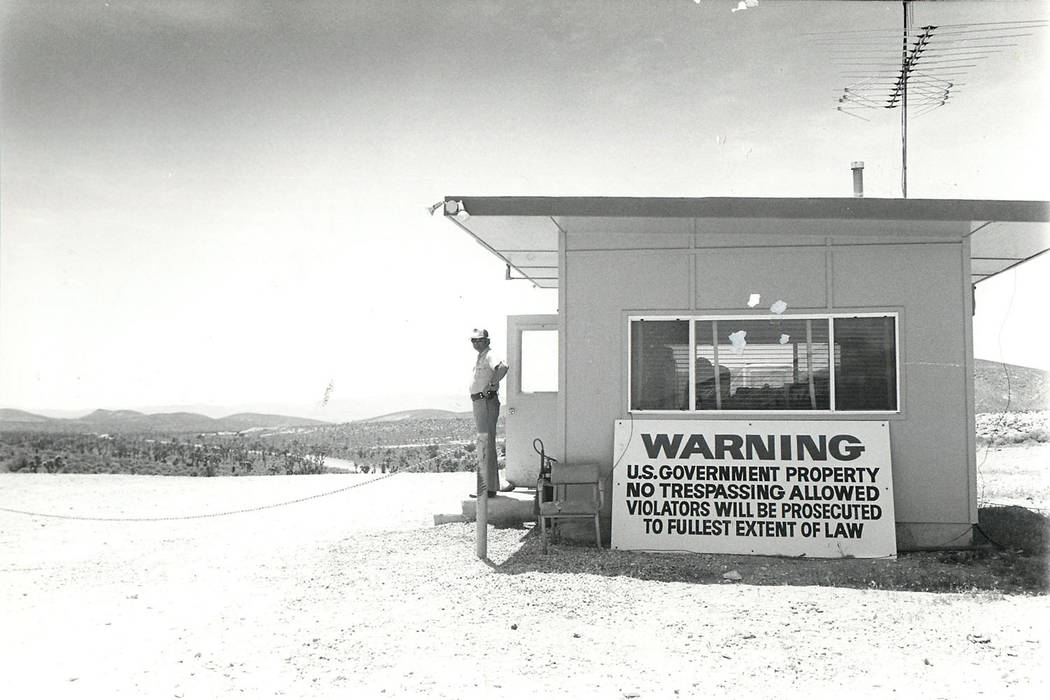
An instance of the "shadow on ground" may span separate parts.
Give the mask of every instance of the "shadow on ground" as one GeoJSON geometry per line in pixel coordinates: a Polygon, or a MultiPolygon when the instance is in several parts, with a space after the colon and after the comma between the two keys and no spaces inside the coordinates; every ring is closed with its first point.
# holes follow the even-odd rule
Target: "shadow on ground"
{"type": "Polygon", "coordinates": [[[894,560],[862,559],[813,559],[763,556],[635,552],[594,548],[590,542],[553,542],[547,555],[543,554],[537,529],[523,531],[520,548],[504,562],[493,567],[499,572],[512,575],[532,572],[624,576],[645,580],[687,583],[814,586],[933,592],[992,592],[1016,594],[1044,594],[1048,592],[1048,542],[1050,538],[1050,520],[1045,515],[1020,507],[980,508],[975,549],[902,553],[894,560]]]}

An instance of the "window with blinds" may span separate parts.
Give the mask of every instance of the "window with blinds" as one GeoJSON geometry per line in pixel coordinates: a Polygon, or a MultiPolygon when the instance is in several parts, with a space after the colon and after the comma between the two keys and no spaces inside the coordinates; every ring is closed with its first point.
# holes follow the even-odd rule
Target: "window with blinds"
{"type": "Polygon", "coordinates": [[[634,318],[630,320],[630,410],[693,411],[791,411],[816,412],[841,411],[898,411],[897,315],[893,314],[854,315],[717,317],[675,318],[634,318]]]}
{"type": "Polygon", "coordinates": [[[631,322],[631,410],[686,410],[688,406],[689,360],[689,320],[636,320],[631,322]]]}
{"type": "Polygon", "coordinates": [[[876,317],[832,318],[835,343],[835,386],[836,408],[840,410],[897,410],[897,399],[896,318],[876,317]]]}

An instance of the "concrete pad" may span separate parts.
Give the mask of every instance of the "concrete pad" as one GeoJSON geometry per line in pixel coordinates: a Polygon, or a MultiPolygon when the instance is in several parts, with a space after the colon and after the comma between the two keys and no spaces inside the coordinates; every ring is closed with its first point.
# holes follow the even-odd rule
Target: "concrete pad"
{"type": "Polygon", "coordinates": [[[434,525],[441,525],[460,522],[469,522],[471,519],[462,514],[434,514],[433,517],[434,525]]]}
{"type": "MultiPolygon", "coordinates": [[[[488,499],[488,509],[487,518],[489,524],[503,526],[519,526],[527,522],[535,522],[536,518],[534,511],[535,489],[516,489],[509,492],[501,492],[495,497],[488,499]]],[[[467,499],[462,501],[462,518],[467,522],[472,522],[476,520],[477,510],[477,499],[467,499]]],[[[434,516],[436,524],[438,516],[434,516]]]]}

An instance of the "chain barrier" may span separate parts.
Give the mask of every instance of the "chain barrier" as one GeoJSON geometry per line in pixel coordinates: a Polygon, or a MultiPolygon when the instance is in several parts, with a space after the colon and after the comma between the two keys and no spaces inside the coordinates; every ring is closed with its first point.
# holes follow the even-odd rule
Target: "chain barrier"
{"type": "Polygon", "coordinates": [[[454,452],[459,448],[454,448],[439,453],[404,469],[388,473],[373,479],[332,490],[277,503],[220,512],[185,516],[127,517],[95,517],[33,512],[0,506],[0,511],[29,516],[68,520],[103,522],[156,522],[189,520],[219,517],[261,511],[300,503],[311,500],[330,496],[384,480],[400,474],[411,473],[423,465],[454,452]]]}

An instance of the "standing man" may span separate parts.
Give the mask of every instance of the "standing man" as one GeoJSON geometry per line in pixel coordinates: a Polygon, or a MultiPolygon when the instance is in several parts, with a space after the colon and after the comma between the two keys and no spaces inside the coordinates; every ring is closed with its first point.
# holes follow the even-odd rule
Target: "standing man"
{"type": "Polygon", "coordinates": [[[491,352],[489,334],[487,330],[474,328],[470,338],[471,343],[477,354],[470,390],[473,412],[480,443],[479,447],[485,447],[484,464],[479,466],[477,473],[477,494],[485,490],[490,498],[496,496],[499,486],[495,438],[500,406],[498,395],[499,383],[509,370],[506,363],[491,352]]]}

